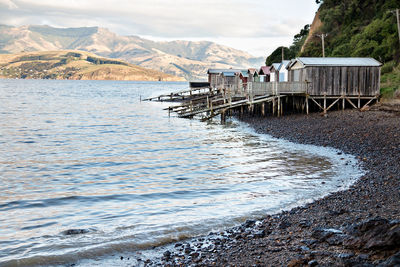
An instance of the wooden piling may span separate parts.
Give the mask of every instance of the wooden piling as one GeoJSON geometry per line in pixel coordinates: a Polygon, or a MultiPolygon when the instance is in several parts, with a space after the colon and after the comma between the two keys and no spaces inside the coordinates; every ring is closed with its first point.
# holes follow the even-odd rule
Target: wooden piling
{"type": "Polygon", "coordinates": [[[261,114],[264,118],[265,116],[265,102],[262,102],[261,107],[261,114]]]}
{"type": "Polygon", "coordinates": [[[309,115],[309,97],[307,93],[306,98],[306,114],[309,115]]]}
{"type": "Polygon", "coordinates": [[[277,106],[277,110],[278,108],[277,112],[277,116],[280,117],[281,102],[280,96],[278,94],[278,99],[277,102],[278,100],[277,106]]]}

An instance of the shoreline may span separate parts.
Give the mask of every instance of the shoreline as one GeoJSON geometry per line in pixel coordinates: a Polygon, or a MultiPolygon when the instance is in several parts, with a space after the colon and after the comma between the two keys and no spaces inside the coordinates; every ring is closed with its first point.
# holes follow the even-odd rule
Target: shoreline
{"type": "Polygon", "coordinates": [[[196,238],[191,241],[175,244],[172,250],[159,250],[162,254],[160,262],[144,261],[145,265],[154,265],[177,266],[181,265],[210,266],[348,266],[360,264],[364,266],[371,265],[394,266],[400,262],[400,114],[377,111],[360,112],[353,110],[329,112],[328,117],[323,117],[319,114],[284,116],[280,118],[272,117],[246,117],[239,119],[249,124],[257,133],[266,134],[297,143],[331,147],[355,156],[361,161],[366,173],[347,190],[336,192],[309,204],[273,215],[266,215],[261,221],[250,221],[221,233],[210,233],[207,237],[196,238]]]}

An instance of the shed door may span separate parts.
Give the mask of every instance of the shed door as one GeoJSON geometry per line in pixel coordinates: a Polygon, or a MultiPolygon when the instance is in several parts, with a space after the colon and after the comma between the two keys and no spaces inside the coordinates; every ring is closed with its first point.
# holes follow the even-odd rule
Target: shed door
{"type": "Polygon", "coordinates": [[[300,81],[300,70],[298,69],[299,70],[294,70],[293,73],[293,81],[298,82],[300,81]]]}

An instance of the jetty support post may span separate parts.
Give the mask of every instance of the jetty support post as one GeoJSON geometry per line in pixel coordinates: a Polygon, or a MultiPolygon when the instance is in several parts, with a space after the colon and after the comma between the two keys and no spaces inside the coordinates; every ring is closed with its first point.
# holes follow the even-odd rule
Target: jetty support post
{"type": "Polygon", "coordinates": [[[226,109],[222,110],[221,115],[221,124],[224,124],[226,121],[226,110],[224,110],[226,109]]]}
{"type": "Polygon", "coordinates": [[[309,96],[310,95],[306,94],[306,114],[309,115],[309,96]]]}
{"type": "Polygon", "coordinates": [[[275,115],[276,104],[275,101],[275,97],[273,97],[272,104],[272,111],[274,117],[275,115]]]}
{"type": "Polygon", "coordinates": [[[345,105],[346,101],[345,96],[345,92],[343,88],[342,95],[342,109],[344,112],[345,109],[345,107],[346,103],[345,105]]]}
{"type": "Polygon", "coordinates": [[[280,117],[281,113],[281,100],[279,95],[278,94],[278,97],[277,110],[278,108],[277,112],[277,116],[280,117]]]}
{"type": "Polygon", "coordinates": [[[261,114],[264,118],[265,116],[265,102],[262,102],[261,107],[261,114]]]}

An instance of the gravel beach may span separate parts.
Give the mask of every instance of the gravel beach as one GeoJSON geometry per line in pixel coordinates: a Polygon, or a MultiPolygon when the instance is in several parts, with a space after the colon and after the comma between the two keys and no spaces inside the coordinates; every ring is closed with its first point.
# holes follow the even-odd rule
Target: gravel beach
{"type": "Polygon", "coordinates": [[[206,237],[193,240],[189,242],[175,244],[175,249],[164,251],[160,262],[156,263],[148,261],[146,265],[183,266],[400,266],[400,112],[373,111],[361,112],[353,110],[330,112],[326,118],[316,113],[308,115],[290,115],[279,118],[273,117],[247,117],[240,119],[249,124],[259,133],[264,133],[298,143],[332,147],[353,155],[357,156],[367,173],[348,190],[331,194],[313,203],[271,216],[267,215],[262,221],[248,221],[242,225],[228,230],[222,233],[211,233],[206,237]]]}

